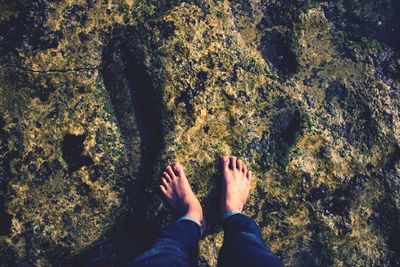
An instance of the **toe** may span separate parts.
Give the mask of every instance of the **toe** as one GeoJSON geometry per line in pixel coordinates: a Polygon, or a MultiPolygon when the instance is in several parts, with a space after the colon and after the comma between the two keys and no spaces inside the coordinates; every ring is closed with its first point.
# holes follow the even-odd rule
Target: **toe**
{"type": "Polygon", "coordinates": [[[173,168],[174,171],[177,176],[182,176],[183,174],[183,167],[179,162],[175,162],[177,163],[174,163],[173,168]]]}
{"type": "Polygon", "coordinates": [[[235,169],[236,168],[236,164],[237,158],[234,156],[233,155],[230,159],[230,167],[231,169],[235,169]]]}
{"type": "Polygon", "coordinates": [[[252,180],[252,174],[250,170],[248,170],[246,174],[247,179],[250,181],[252,180]]]}
{"type": "Polygon", "coordinates": [[[167,172],[171,179],[175,179],[176,177],[174,172],[171,166],[169,164],[166,169],[167,172]]]}
{"type": "Polygon", "coordinates": [[[223,168],[228,168],[229,166],[229,158],[225,156],[222,156],[221,159],[221,161],[223,168]]]}
{"type": "Polygon", "coordinates": [[[163,177],[169,182],[172,182],[172,180],[168,173],[164,171],[163,173],[163,177]]]}
{"type": "Polygon", "coordinates": [[[237,162],[237,167],[236,165],[237,169],[239,169],[241,171],[244,165],[242,161],[243,160],[238,159],[237,162]]]}
{"type": "Polygon", "coordinates": [[[160,189],[165,196],[167,195],[167,191],[165,187],[162,185],[160,185],[160,189]]]}
{"type": "Polygon", "coordinates": [[[162,178],[162,183],[165,188],[168,189],[169,187],[168,181],[164,178],[162,178]]]}
{"type": "Polygon", "coordinates": [[[248,170],[246,165],[244,163],[243,165],[242,171],[244,174],[248,174],[247,173],[248,170]]]}

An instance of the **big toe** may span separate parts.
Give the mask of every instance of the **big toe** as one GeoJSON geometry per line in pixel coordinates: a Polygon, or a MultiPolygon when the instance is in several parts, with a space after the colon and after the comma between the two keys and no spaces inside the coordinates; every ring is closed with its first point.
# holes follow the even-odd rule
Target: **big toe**
{"type": "Polygon", "coordinates": [[[181,176],[184,175],[183,168],[183,166],[178,162],[177,162],[173,164],[173,168],[175,173],[177,176],[181,176]]]}
{"type": "Polygon", "coordinates": [[[223,167],[224,168],[228,168],[229,166],[229,158],[225,156],[222,156],[221,159],[221,163],[223,167]]]}

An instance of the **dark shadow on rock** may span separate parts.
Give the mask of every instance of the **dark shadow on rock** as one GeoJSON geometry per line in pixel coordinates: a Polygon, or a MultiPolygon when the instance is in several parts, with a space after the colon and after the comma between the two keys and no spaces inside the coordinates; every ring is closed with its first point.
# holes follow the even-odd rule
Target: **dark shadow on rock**
{"type": "Polygon", "coordinates": [[[364,36],[372,40],[376,40],[383,43],[388,46],[395,49],[400,49],[400,35],[398,34],[400,31],[400,2],[397,0],[387,0],[347,1],[343,1],[340,9],[337,0],[335,0],[324,6],[324,10],[327,17],[337,28],[346,32],[350,38],[357,38],[357,36],[364,36]]]}
{"type": "Polygon", "coordinates": [[[220,223],[220,202],[222,183],[222,166],[219,159],[218,161],[210,166],[211,169],[218,170],[212,177],[211,180],[216,182],[210,183],[207,196],[202,203],[203,209],[205,213],[204,215],[207,221],[206,230],[206,234],[213,234],[218,232],[222,230],[220,223]]]}
{"type": "Polygon", "coordinates": [[[271,69],[277,73],[282,78],[286,79],[296,73],[298,68],[298,62],[296,54],[293,52],[293,48],[291,46],[291,39],[288,35],[288,33],[283,33],[276,30],[267,31],[262,38],[260,44],[258,48],[261,52],[264,58],[269,64],[271,69]]]}
{"type": "Polygon", "coordinates": [[[396,164],[398,165],[400,161],[400,146],[396,143],[394,151],[390,154],[385,166],[380,171],[379,176],[384,178],[379,181],[383,183],[384,189],[384,193],[380,202],[375,204],[373,207],[374,212],[368,220],[368,223],[382,233],[385,238],[386,243],[392,252],[387,255],[389,255],[387,260],[390,264],[390,266],[400,266],[400,211],[397,202],[396,196],[400,189],[400,173],[396,168],[396,164]]]}
{"type": "Polygon", "coordinates": [[[155,167],[159,160],[160,154],[163,148],[163,129],[161,121],[161,113],[162,107],[161,96],[155,87],[151,72],[144,64],[144,54],[138,46],[138,42],[140,38],[140,29],[134,28],[120,28],[115,30],[109,46],[104,49],[102,74],[105,86],[108,90],[114,113],[123,138],[128,158],[128,165],[140,158],[139,169],[135,171],[130,166],[133,183],[127,186],[128,203],[129,209],[128,214],[122,214],[119,222],[109,232],[104,241],[71,261],[70,264],[82,264],[86,266],[123,266],[132,258],[150,245],[158,235],[159,225],[147,220],[146,212],[148,204],[154,196],[146,192],[146,188],[152,183],[155,167]],[[140,155],[134,155],[132,149],[137,141],[140,140],[140,155]]]}
{"type": "Polygon", "coordinates": [[[0,236],[6,236],[10,234],[11,232],[11,223],[13,216],[7,213],[5,206],[4,200],[1,196],[0,199],[0,236]]]}
{"type": "Polygon", "coordinates": [[[339,6],[337,0],[323,6],[324,13],[329,21],[339,30],[344,34],[344,42],[337,44],[338,50],[342,52],[344,56],[349,58],[356,62],[362,61],[367,64],[372,60],[376,69],[376,79],[385,81],[385,83],[395,86],[395,80],[400,78],[400,64],[398,60],[400,53],[400,15],[400,1],[394,0],[381,0],[377,1],[373,0],[359,1],[343,1],[339,6]],[[368,51],[368,57],[364,56],[368,51]]]}

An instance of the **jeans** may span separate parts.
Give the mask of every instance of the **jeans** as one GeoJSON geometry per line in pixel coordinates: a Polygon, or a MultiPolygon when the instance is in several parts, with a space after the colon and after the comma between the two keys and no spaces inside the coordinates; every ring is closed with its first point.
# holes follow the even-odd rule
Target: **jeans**
{"type": "MultiPolygon", "coordinates": [[[[219,253],[218,262],[218,267],[233,267],[237,266],[266,267],[268,266],[279,267],[283,266],[282,262],[268,249],[259,229],[255,222],[251,219],[242,214],[236,214],[227,218],[223,221],[224,237],[223,245],[219,253]]],[[[159,239],[148,250],[131,261],[129,267],[139,267],[143,266],[156,267],[170,267],[174,266],[181,267],[197,266],[198,245],[201,235],[199,225],[192,221],[188,220],[180,220],[170,225],[162,228],[159,239]]]]}

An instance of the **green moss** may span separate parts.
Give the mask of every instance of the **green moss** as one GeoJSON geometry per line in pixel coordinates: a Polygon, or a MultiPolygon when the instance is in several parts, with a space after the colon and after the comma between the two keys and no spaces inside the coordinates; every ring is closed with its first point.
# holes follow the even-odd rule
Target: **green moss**
{"type": "Polygon", "coordinates": [[[268,66],[259,64],[257,59],[253,57],[254,58],[246,59],[245,59],[239,62],[238,66],[242,68],[242,69],[254,74],[262,74],[264,73],[268,75],[271,73],[268,66]]]}
{"type": "MultiPolygon", "coordinates": [[[[396,109],[399,101],[392,89],[394,83],[380,61],[365,62],[364,58],[390,49],[371,37],[352,36],[336,22],[348,19],[343,14],[347,6],[345,0],[326,5],[316,0],[294,4],[290,1],[172,1],[131,1],[132,5],[116,1],[94,1],[93,6],[85,11],[90,19],[83,23],[77,21],[65,22],[65,18],[71,17],[71,4],[61,1],[42,1],[28,14],[30,22],[40,22],[44,11],[53,10],[46,19],[43,34],[61,29],[63,36],[57,47],[49,48],[53,43],[31,24],[13,44],[19,53],[0,56],[0,113],[7,123],[6,145],[0,149],[9,164],[0,164],[0,174],[6,174],[10,182],[0,175],[0,183],[9,186],[5,205],[9,214],[15,215],[10,235],[0,237],[5,247],[0,253],[0,257],[15,265],[62,265],[67,257],[84,253],[100,240],[112,243],[112,251],[122,260],[130,245],[142,241],[127,233],[131,225],[116,225],[118,215],[137,216],[148,226],[157,226],[172,219],[158,191],[160,174],[167,163],[177,160],[183,164],[193,189],[200,197],[211,226],[202,246],[208,249],[201,255],[212,267],[217,255],[215,240],[221,239],[217,222],[221,172],[218,160],[220,155],[235,155],[243,159],[254,173],[256,184],[245,212],[256,220],[272,251],[277,252],[287,266],[342,265],[386,266],[399,260],[386,241],[393,228],[383,226],[398,210],[388,202],[396,203],[395,193],[383,190],[395,175],[396,133],[396,109]],[[72,172],[63,158],[62,142],[66,133],[82,139],[83,154],[93,158],[93,163],[72,172]],[[277,65],[286,57],[297,64],[295,71],[284,72],[284,81],[269,69],[268,53],[273,55],[277,65]],[[265,42],[264,35],[277,31],[290,48],[282,51],[265,42]],[[149,81],[129,78],[142,68],[150,75],[149,81]],[[126,74],[127,65],[133,57],[144,64],[126,74]],[[125,210],[132,203],[140,203],[147,216],[130,206],[132,213],[125,210]],[[88,66],[99,66],[104,72],[78,71],[88,66]],[[350,44],[361,60],[346,56],[350,44]],[[131,203],[125,200],[125,191],[134,188],[131,203]],[[392,200],[375,208],[383,194],[392,200]],[[379,185],[368,191],[365,181],[375,181],[379,185]],[[30,31],[38,34],[37,40],[30,39],[30,31]],[[344,227],[351,227],[351,234],[343,232],[344,227]],[[43,42],[39,48],[31,49],[37,42],[43,42]],[[60,70],[56,73],[46,73],[46,69],[60,70]],[[9,68],[10,62],[15,62],[16,68],[9,68]],[[79,33],[91,33],[88,38],[79,33]]],[[[2,8],[0,13],[8,19],[20,12],[10,3],[11,13],[2,8]]],[[[356,14],[363,15],[369,7],[356,14]]]]}
{"type": "Polygon", "coordinates": [[[130,8],[129,5],[128,5],[124,3],[120,3],[117,7],[117,11],[120,13],[124,14],[125,15],[129,15],[130,8]]]}
{"type": "Polygon", "coordinates": [[[104,107],[105,112],[109,115],[109,119],[113,122],[115,122],[115,119],[113,107],[110,99],[108,90],[107,89],[104,84],[104,82],[101,76],[98,76],[96,79],[95,83],[97,91],[96,94],[97,97],[105,102],[104,107]]]}
{"type": "Polygon", "coordinates": [[[356,43],[360,44],[363,48],[371,50],[376,53],[382,53],[384,50],[384,46],[376,40],[371,38],[368,38],[364,36],[358,35],[353,36],[349,37],[350,42],[352,43],[356,43]]]}

